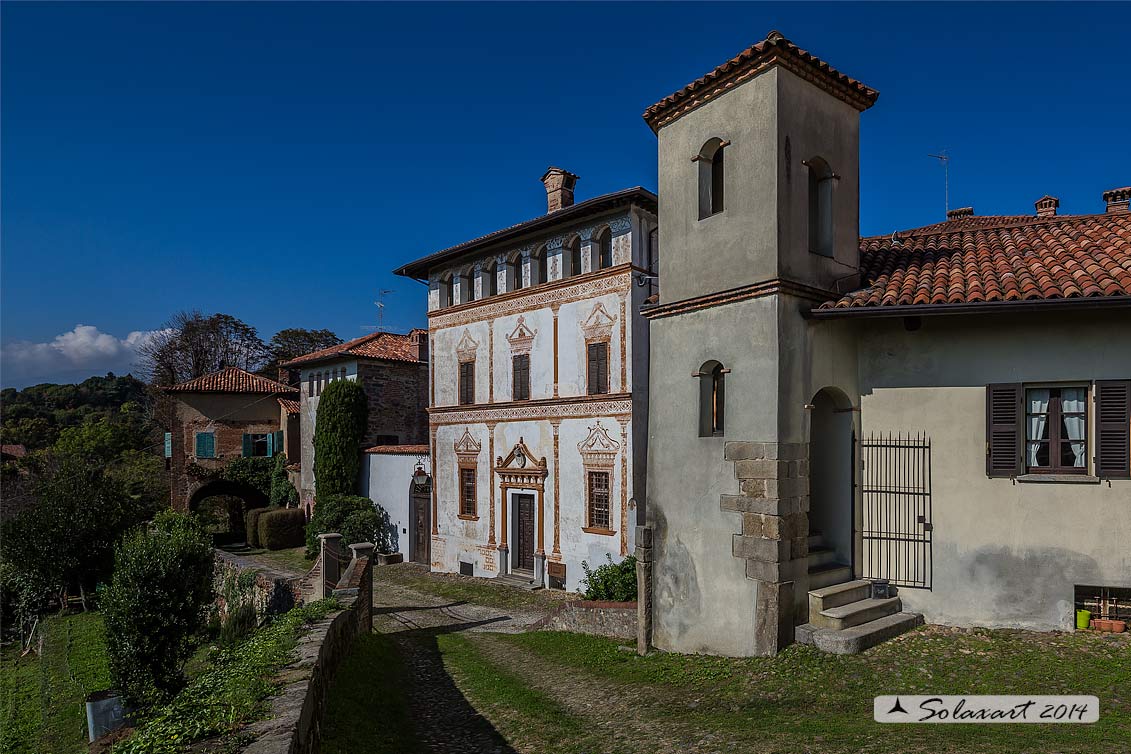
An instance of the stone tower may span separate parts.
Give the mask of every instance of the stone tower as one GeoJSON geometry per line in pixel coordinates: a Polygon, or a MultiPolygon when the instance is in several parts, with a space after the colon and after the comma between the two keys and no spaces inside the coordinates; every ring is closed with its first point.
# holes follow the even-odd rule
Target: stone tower
{"type": "MultiPolygon", "coordinates": [[[[654,542],[653,644],[667,650],[735,655],[773,654],[793,640],[793,627],[805,618],[809,521],[809,409],[816,393],[828,387],[849,418],[856,389],[855,350],[838,323],[813,325],[804,317],[810,307],[856,285],[858,277],[859,116],[879,95],[773,32],[767,38],[645,111],[644,118],[658,136],[661,241],[660,300],[645,312],[650,321],[650,395],[668,398],[649,413],[648,520],[654,542]]],[[[851,552],[851,525],[846,526],[844,549],[851,552]]]]}

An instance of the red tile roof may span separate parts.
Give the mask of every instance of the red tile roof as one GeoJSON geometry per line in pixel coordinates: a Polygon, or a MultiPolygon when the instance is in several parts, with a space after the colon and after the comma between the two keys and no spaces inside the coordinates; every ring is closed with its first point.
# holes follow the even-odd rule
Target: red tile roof
{"type": "Polygon", "coordinates": [[[300,405],[299,401],[285,398],[278,398],[277,400],[281,408],[285,410],[288,415],[296,414],[300,414],[300,405]]]}
{"type": "Polygon", "coordinates": [[[255,394],[296,393],[297,388],[251,373],[236,367],[227,367],[219,371],[209,374],[166,388],[170,392],[227,393],[248,393],[255,394]]]}
{"type": "Polygon", "coordinates": [[[27,454],[27,450],[25,446],[21,444],[4,444],[0,446],[0,454],[14,458],[24,458],[27,454]]]}
{"type": "Polygon", "coordinates": [[[366,449],[364,453],[375,454],[412,455],[429,455],[430,450],[428,445],[380,445],[366,449]]]}
{"type": "Polygon", "coordinates": [[[773,65],[781,65],[862,111],[872,106],[879,95],[877,91],[840,72],[805,50],[799,48],[776,31],[771,31],[764,40],[755,44],[700,78],[648,108],[643,114],[643,118],[654,131],[701,105],[725,93],[773,65]]]}
{"type": "Polygon", "coordinates": [[[378,332],[301,356],[284,363],[283,367],[292,367],[311,364],[323,361],[350,357],[410,362],[420,362],[418,344],[412,341],[415,335],[426,336],[426,330],[415,329],[406,334],[387,332],[378,332]]]}
{"type": "Polygon", "coordinates": [[[820,306],[819,310],[854,310],[901,306],[961,305],[994,302],[1050,301],[1060,299],[1096,299],[1131,296],[1131,212],[1094,215],[1037,217],[1031,216],[959,216],[931,226],[861,240],[861,288],[820,306]]]}

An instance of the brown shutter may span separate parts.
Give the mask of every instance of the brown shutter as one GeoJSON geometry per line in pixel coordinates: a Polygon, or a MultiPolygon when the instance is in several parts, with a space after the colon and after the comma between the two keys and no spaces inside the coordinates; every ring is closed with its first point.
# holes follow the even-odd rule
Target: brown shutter
{"type": "Polygon", "coordinates": [[[606,343],[601,343],[596,345],[598,346],[598,388],[597,392],[603,394],[608,392],[609,379],[608,376],[608,347],[606,343]]]}
{"type": "Polygon", "coordinates": [[[598,360],[597,353],[599,344],[588,344],[587,353],[588,394],[596,394],[598,391],[598,360]]]}
{"type": "Polygon", "coordinates": [[[987,385],[987,425],[986,472],[988,477],[1012,477],[1022,474],[1022,454],[1024,414],[1023,409],[1023,390],[1021,384],[1020,383],[987,385]]]}
{"type": "Polygon", "coordinates": [[[1096,420],[1096,447],[1095,466],[1097,476],[1108,478],[1131,478],[1131,380],[1097,381],[1095,385],[1096,420]]]}

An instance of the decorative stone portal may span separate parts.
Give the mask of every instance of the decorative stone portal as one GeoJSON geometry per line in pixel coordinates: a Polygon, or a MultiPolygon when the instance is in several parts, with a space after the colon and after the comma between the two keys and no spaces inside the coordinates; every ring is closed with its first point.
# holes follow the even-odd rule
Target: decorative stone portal
{"type": "Polygon", "coordinates": [[[755,631],[755,653],[764,656],[774,655],[793,642],[795,618],[800,612],[808,591],[807,554],[809,491],[808,449],[805,443],[727,442],[724,449],[726,461],[733,461],[741,495],[721,495],[721,510],[742,514],[742,532],[733,536],[732,551],[734,556],[745,560],[746,577],[757,581],[755,631]]]}
{"type": "Polygon", "coordinates": [[[544,545],[544,486],[548,471],[546,458],[536,459],[521,436],[506,458],[497,457],[494,471],[499,477],[499,484],[501,504],[501,519],[499,553],[499,574],[509,573],[512,564],[509,556],[508,535],[508,510],[512,504],[508,490],[533,492],[535,496],[535,519],[536,547],[534,555],[536,582],[545,587],[545,567],[546,555],[544,545]]]}

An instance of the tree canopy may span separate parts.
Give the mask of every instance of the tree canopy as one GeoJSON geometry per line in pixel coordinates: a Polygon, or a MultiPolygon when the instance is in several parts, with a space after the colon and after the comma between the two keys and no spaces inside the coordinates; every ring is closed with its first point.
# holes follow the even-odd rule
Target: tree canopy
{"type": "Polygon", "coordinates": [[[153,384],[163,386],[176,384],[217,371],[227,366],[234,366],[252,372],[259,370],[269,358],[268,347],[259,336],[256,328],[231,315],[219,313],[206,315],[196,310],[178,312],[165,324],[160,333],[141,347],[139,357],[142,370],[153,384]]]}
{"type": "Polygon", "coordinates": [[[363,389],[357,382],[350,380],[337,380],[326,387],[320,398],[314,438],[314,472],[319,500],[326,495],[340,494],[350,495],[355,493],[361,464],[361,445],[368,423],[368,402],[363,389]]]}
{"type": "Polygon", "coordinates": [[[343,341],[332,331],[325,329],[286,328],[277,332],[271,339],[267,346],[269,354],[268,361],[262,371],[264,375],[277,380],[278,368],[281,364],[303,355],[339,344],[343,341]]]}

